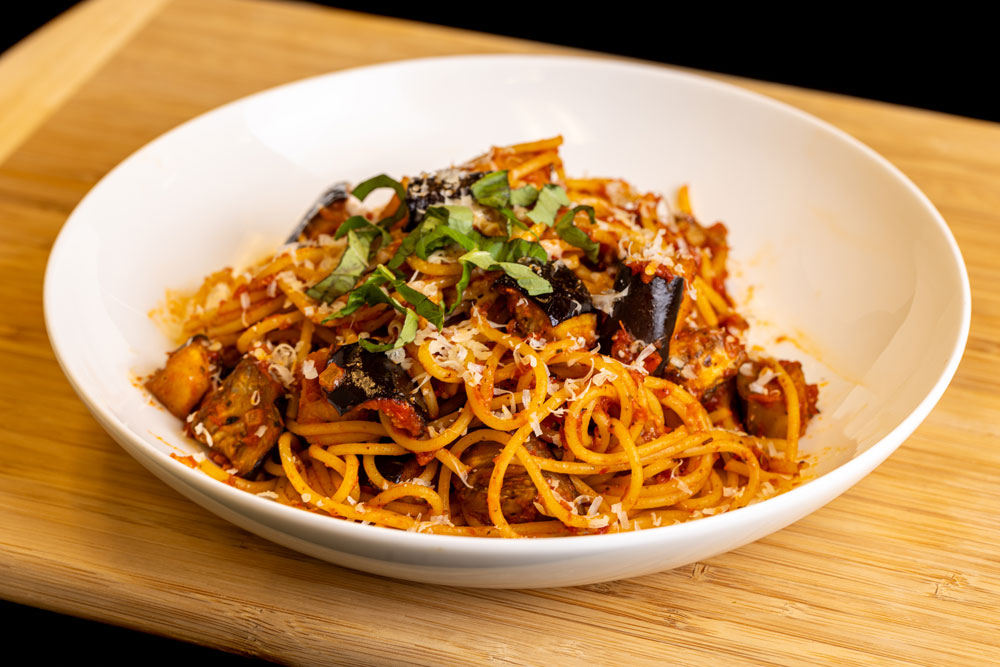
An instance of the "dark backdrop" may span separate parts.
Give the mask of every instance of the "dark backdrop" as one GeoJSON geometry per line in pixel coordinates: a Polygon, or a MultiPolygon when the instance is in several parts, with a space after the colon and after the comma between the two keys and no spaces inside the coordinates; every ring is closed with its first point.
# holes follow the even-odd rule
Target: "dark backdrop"
{"type": "MultiPolygon", "coordinates": [[[[852,7],[839,3],[800,3],[792,8],[772,9],[761,3],[744,3],[737,10],[720,3],[642,3],[613,3],[599,9],[583,10],[586,4],[530,3],[523,6],[488,2],[341,2],[322,0],[313,3],[436,23],[636,57],[661,62],[813,88],[991,120],[1000,121],[1000,106],[996,89],[1000,59],[995,21],[958,3],[934,3],[920,10],[914,2],[892,12],[876,9],[876,3],[852,7]]],[[[63,0],[40,0],[17,4],[17,13],[8,9],[0,22],[0,49],[5,48],[75,3],[63,0]]]]}
{"type": "MultiPolygon", "coordinates": [[[[779,11],[757,3],[737,11],[712,2],[690,7],[661,2],[660,9],[637,9],[638,4],[618,2],[594,11],[548,3],[522,6],[485,2],[427,3],[318,2],[314,3],[501,34],[852,95],[996,121],[1000,121],[997,87],[997,67],[1000,63],[991,21],[954,3],[935,3],[933,11],[908,6],[896,16],[881,16],[872,9],[812,2],[779,11]]],[[[167,659],[207,658],[216,663],[242,662],[236,657],[216,655],[206,650],[0,601],[0,619],[11,637],[45,639],[50,659],[54,654],[86,653],[99,646],[103,658],[117,662],[140,651],[167,659]]],[[[76,3],[57,0],[38,0],[7,8],[0,20],[0,51],[7,48],[76,3]]]]}

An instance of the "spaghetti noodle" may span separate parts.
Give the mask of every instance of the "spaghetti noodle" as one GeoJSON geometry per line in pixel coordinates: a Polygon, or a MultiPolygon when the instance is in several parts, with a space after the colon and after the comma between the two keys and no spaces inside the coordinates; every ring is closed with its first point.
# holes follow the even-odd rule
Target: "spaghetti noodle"
{"type": "Polygon", "coordinates": [[[412,531],[487,537],[539,537],[635,530],[679,522],[736,509],[788,489],[801,479],[798,440],[816,409],[817,389],[806,383],[799,364],[754,356],[743,343],[747,327],[726,291],[727,232],[721,222],[705,228],[693,216],[686,187],[680,191],[676,208],[617,179],[571,179],[564,174],[557,138],[493,149],[465,165],[402,180],[379,176],[352,188],[339,183],[324,194],[284,245],[264,260],[244,271],[223,270],[210,275],[194,294],[170,299],[167,314],[184,342],[145,385],[208,450],[208,456],[177,457],[223,482],[282,503],[352,521],[412,531]],[[388,204],[371,205],[375,189],[392,193],[388,204]]]}

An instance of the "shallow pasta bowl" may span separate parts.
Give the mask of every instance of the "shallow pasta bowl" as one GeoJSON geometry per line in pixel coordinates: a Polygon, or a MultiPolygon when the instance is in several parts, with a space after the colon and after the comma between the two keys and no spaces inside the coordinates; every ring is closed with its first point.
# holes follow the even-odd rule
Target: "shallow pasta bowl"
{"type": "Polygon", "coordinates": [[[732,86],[658,67],[566,57],[487,56],[408,61],[317,77],[254,95],[196,118],[145,146],[106,176],[75,209],[52,250],[45,281],[45,316],[52,344],[66,375],[97,419],[126,450],[164,482],[233,523],[286,546],[347,567],[417,581],[477,587],[538,587],[593,583],[669,569],[738,547],[794,522],[847,490],[892,453],[930,412],[955,372],[968,334],[971,295],[962,258],[946,224],[924,195],[893,166],[854,139],[800,111],[732,86]],[[289,508],[215,481],[169,456],[200,449],[181,435],[181,425],[137,388],[132,379],[161,365],[170,343],[148,316],[169,288],[190,288],[219,266],[240,264],[278,245],[319,192],[335,180],[359,181],[375,173],[411,174],[462,161],[488,148],[558,134],[565,136],[563,156],[570,174],[622,177],[645,189],[667,192],[690,183],[699,219],[728,223],[735,267],[732,285],[752,323],[755,340],[773,354],[802,360],[810,381],[821,381],[820,415],[801,445],[816,461],[810,481],[783,495],[738,510],[688,523],[629,533],[563,538],[503,540],[418,534],[354,524],[289,508]],[[775,342],[782,333],[797,344],[775,342]]]}

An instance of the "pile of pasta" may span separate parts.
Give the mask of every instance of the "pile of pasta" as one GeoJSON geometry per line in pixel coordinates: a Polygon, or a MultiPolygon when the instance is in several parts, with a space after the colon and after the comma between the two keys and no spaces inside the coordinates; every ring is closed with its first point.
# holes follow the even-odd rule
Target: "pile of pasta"
{"type": "Polygon", "coordinates": [[[336,185],[313,207],[288,243],[252,267],[217,271],[193,294],[171,293],[160,316],[181,344],[145,386],[185,424],[186,433],[206,446],[205,455],[175,457],[226,484],[284,504],[349,521],[410,531],[485,537],[547,537],[647,529],[727,512],[785,491],[801,481],[804,464],[797,444],[816,408],[816,386],[806,384],[799,365],[746,349],[746,325],[726,291],[726,231],[723,225],[702,226],[692,213],[685,187],[673,205],[659,194],[640,192],[620,179],[571,179],[565,175],[557,138],[496,148],[458,167],[395,181],[384,176],[356,188],[336,185]],[[379,204],[367,194],[379,188],[391,194],[379,204]]]}

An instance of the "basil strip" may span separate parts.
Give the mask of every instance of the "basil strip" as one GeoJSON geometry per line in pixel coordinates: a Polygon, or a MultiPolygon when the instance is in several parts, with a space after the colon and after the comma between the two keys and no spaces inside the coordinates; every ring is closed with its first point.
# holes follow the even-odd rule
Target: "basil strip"
{"type": "MultiPolygon", "coordinates": [[[[404,281],[395,277],[393,273],[383,265],[379,265],[375,272],[381,274],[386,280],[406,301],[412,305],[416,313],[424,317],[438,329],[442,329],[444,312],[443,307],[429,299],[426,295],[411,287],[404,281]]],[[[403,311],[397,306],[397,310],[403,311]]]]}
{"type": "Polygon", "coordinates": [[[414,340],[419,321],[418,315],[411,309],[407,308],[403,325],[395,342],[379,343],[373,343],[366,339],[359,339],[359,343],[361,347],[370,352],[382,352],[402,347],[414,340]]]}
{"type": "Polygon", "coordinates": [[[381,274],[372,274],[360,285],[349,294],[347,303],[344,308],[340,309],[323,320],[323,323],[347,317],[366,305],[374,305],[378,303],[393,305],[392,300],[380,287],[387,281],[381,274]]]}
{"type": "Polygon", "coordinates": [[[551,293],[553,290],[550,282],[537,274],[528,266],[523,264],[507,262],[500,262],[499,265],[508,276],[515,279],[519,286],[526,291],[528,295],[533,296],[551,293]]]}
{"type": "Polygon", "coordinates": [[[353,189],[352,195],[363,201],[372,191],[382,188],[391,188],[398,197],[399,205],[392,215],[377,221],[379,226],[391,227],[396,222],[403,218],[408,212],[406,205],[406,192],[401,183],[384,174],[380,174],[361,183],[353,189]]]}
{"type": "Polygon", "coordinates": [[[542,223],[548,226],[552,226],[559,209],[564,206],[569,206],[571,203],[565,191],[562,187],[551,184],[546,184],[538,194],[534,208],[528,214],[528,218],[537,223],[542,223]]]}
{"type": "Polygon", "coordinates": [[[502,261],[514,262],[519,260],[524,257],[533,258],[546,263],[549,259],[546,251],[540,243],[529,241],[525,239],[514,239],[505,243],[501,248],[502,256],[497,257],[502,261]]]}
{"type": "Polygon", "coordinates": [[[417,256],[426,260],[431,253],[444,247],[453,242],[459,244],[467,251],[475,249],[481,236],[473,228],[473,214],[470,208],[462,206],[429,207],[424,221],[431,220],[426,227],[422,227],[413,249],[417,256]]]}
{"type": "Polygon", "coordinates": [[[391,236],[385,228],[375,224],[361,216],[352,216],[343,222],[337,229],[334,238],[338,239],[343,237],[350,231],[354,229],[364,229],[369,230],[381,235],[384,244],[391,242],[391,236]]]}
{"type": "Polygon", "coordinates": [[[528,185],[512,190],[510,196],[510,201],[511,205],[529,206],[535,203],[540,191],[533,185],[528,185]]]}
{"type": "Polygon", "coordinates": [[[329,303],[352,289],[358,279],[368,267],[368,258],[375,232],[370,231],[349,230],[348,235],[348,244],[336,269],[318,283],[306,290],[307,295],[321,302],[329,303]]]}
{"type": "Polygon", "coordinates": [[[479,244],[477,240],[473,238],[446,226],[439,226],[430,233],[420,238],[415,247],[415,254],[421,259],[426,260],[431,253],[444,247],[453,242],[461,246],[467,251],[476,250],[479,244]]]}
{"type": "Polygon", "coordinates": [[[591,239],[585,232],[577,227],[574,222],[575,215],[582,210],[588,214],[592,225],[596,224],[593,206],[579,205],[567,212],[554,227],[559,237],[568,243],[584,250],[588,259],[592,261],[596,261],[600,245],[591,239]]]}
{"type": "Polygon", "coordinates": [[[508,172],[506,170],[488,173],[470,186],[470,190],[477,201],[482,205],[497,208],[502,208],[508,206],[510,199],[510,188],[508,178],[508,172]]]}
{"type": "Polygon", "coordinates": [[[466,206],[450,205],[438,207],[446,211],[447,215],[444,221],[448,227],[466,235],[471,234],[474,230],[473,225],[474,217],[472,209],[466,206]]]}
{"type": "Polygon", "coordinates": [[[394,270],[403,264],[408,256],[414,253],[415,248],[424,233],[431,231],[438,223],[433,219],[429,219],[425,217],[416,228],[404,237],[400,245],[387,265],[389,269],[394,270]]]}
{"type": "Polygon", "coordinates": [[[455,284],[456,294],[455,301],[447,308],[446,315],[451,315],[464,299],[464,292],[470,281],[471,277],[471,264],[467,262],[460,262],[462,269],[462,273],[459,281],[455,284]]]}
{"type": "Polygon", "coordinates": [[[527,265],[513,262],[501,261],[496,261],[491,253],[482,250],[467,253],[461,257],[460,261],[471,263],[485,270],[501,269],[517,282],[519,286],[532,296],[551,293],[553,288],[548,281],[537,274],[527,265]]]}
{"type": "Polygon", "coordinates": [[[508,221],[508,234],[512,233],[512,228],[511,224],[515,225],[523,229],[529,229],[529,226],[519,219],[516,216],[510,208],[500,208],[496,210],[504,216],[508,221]]]}
{"type": "Polygon", "coordinates": [[[353,216],[340,225],[347,228],[343,233],[339,227],[335,238],[340,238],[346,233],[348,237],[348,245],[343,256],[334,271],[306,291],[307,295],[321,302],[329,303],[352,289],[358,279],[367,270],[369,258],[373,250],[373,242],[377,235],[381,235],[383,242],[388,243],[391,238],[386,230],[407,214],[406,199],[406,192],[400,183],[386,175],[381,174],[363,182],[353,189],[352,194],[362,201],[374,190],[387,187],[392,189],[398,197],[399,203],[395,212],[373,224],[361,216],[353,216]]]}
{"type": "MultiPolygon", "coordinates": [[[[514,262],[524,257],[533,258],[544,262],[548,261],[548,256],[544,248],[538,243],[522,239],[507,240],[500,237],[480,237],[477,250],[487,253],[495,262],[514,262]]],[[[455,286],[456,292],[455,301],[448,307],[446,314],[450,315],[463,300],[465,290],[471,280],[471,266],[476,262],[460,261],[463,271],[459,281],[455,286]]]]}

